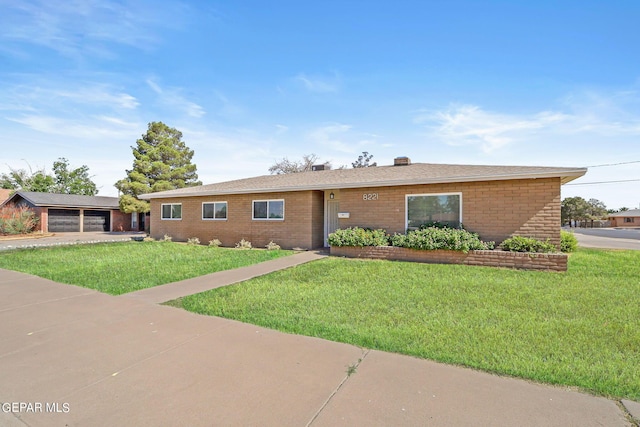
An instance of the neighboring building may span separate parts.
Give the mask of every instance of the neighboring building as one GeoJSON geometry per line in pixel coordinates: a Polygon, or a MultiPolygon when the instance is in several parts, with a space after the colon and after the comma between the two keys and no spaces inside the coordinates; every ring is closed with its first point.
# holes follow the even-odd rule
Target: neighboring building
{"type": "Polygon", "coordinates": [[[6,200],[10,197],[11,193],[15,190],[7,189],[0,189],[0,205],[6,200]]]}
{"type": "Polygon", "coordinates": [[[315,171],[280,175],[270,175],[147,194],[140,197],[151,201],[151,233],[153,238],[161,238],[165,235],[183,241],[195,236],[204,243],[217,238],[227,247],[243,239],[251,241],[254,247],[263,247],[271,240],[285,248],[316,248],[325,246],[328,234],[339,228],[354,226],[386,229],[390,233],[402,233],[427,221],[441,221],[456,226],[462,223],[466,229],[480,234],[481,238],[499,243],[514,234],[549,240],[559,246],[561,221],[561,185],[585,175],[585,168],[456,165],[411,163],[407,157],[396,158],[393,166],[315,171]]]}
{"type": "Polygon", "coordinates": [[[27,206],[35,211],[39,219],[38,230],[44,232],[123,231],[144,230],[144,215],[132,215],[121,212],[119,208],[119,199],[115,197],[108,197],[17,191],[10,198],[0,205],[5,206],[11,205],[20,206],[27,206]]]}
{"type": "Polygon", "coordinates": [[[611,227],[635,227],[640,228],[640,209],[633,209],[631,210],[623,211],[608,215],[608,218],[611,223],[611,227]]]}

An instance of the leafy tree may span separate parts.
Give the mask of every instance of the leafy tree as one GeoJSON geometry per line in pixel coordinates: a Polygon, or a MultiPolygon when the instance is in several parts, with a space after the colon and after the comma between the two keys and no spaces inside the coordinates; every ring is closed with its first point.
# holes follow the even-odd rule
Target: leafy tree
{"type": "Polygon", "coordinates": [[[21,169],[14,169],[10,167],[10,172],[0,175],[0,186],[4,189],[10,189],[27,191],[46,192],[50,192],[54,184],[54,180],[53,177],[47,174],[44,168],[34,172],[29,164],[29,170],[21,169]]]}
{"type": "Polygon", "coordinates": [[[586,200],[581,197],[570,197],[564,199],[561,204],[561,217],[563,223],[567,222],[571,222],[573,220],[580,220],[587,219],[590,206],[586,200]]]}
{"type": "Polygon", "coordinates": [[[120,198],[120,207],[123,212],[148,212],[150,208],[149,203],[138,199],[139,195],[149,193],[201,185],[196,172],[196,165],[191,163],[194,151],[188,148],[182,139],[182,133],[161,122],[150,122],[146,133],[137,142],[136,147],[131,147],[134,155],[133,168],[126,171],[127,177],[117,182],[115,186],[122,194],[120,198]]]}
{"type": "Polygon", "coordinates": [[[370,162],[373,157],[374,156],[368,153],[369,152],[364,151],[358,158],[355,162],[352,163],[352,167],[355,168],[373,167],[377,166],[377,162],[370,163],[370,162]]]}
{"type": "Polygon", "coordinates": [[[588,203],[588,210],[587,212],[589,219],[599,219],[605,217],[607,213],[607,209],[605,204],[601,201],[593,198],[588,200],[587,205],[588,203]]]}
{"type": "Polygon", "coordinates": [[[53,192],[61,194],[73,194],[93,196],[97,194],[98,190],[96,184],[90,179],[88,166],[84,165],[70,171],[67,158],[59,158],[53,165],[54,177],[55,183],[53,187],[53,192]]]}
{"type": "Polygon", "coordinates": [[[63,158],[59,158],[53,165],[54,175],[48,174],[44,168],[38,170],[34,172],[29,164],[29,171],[22,169],[16,169],[10,168],[10,173],[0,175],[0,187],[7,189],[65,194],[96,195],[98,191],[96,186],[89,176],[89,168],[85,165],[69,171],[69,164],[67,159],[63,158]]]}
{"type": "MultiPolygon", "coordinates": [[[[281,160],[276,162],[268,169],[271,174],[276,174],[278,175],[311,171],[313,166],[317,164],[319,157],[314,154],[307,154],[309,155],[304,155],[301,161],[292,161],[285,157],[281,160]]],[[[325,169],[331,169],[331,165],[328,161],[323,163],[325,169]]]]}

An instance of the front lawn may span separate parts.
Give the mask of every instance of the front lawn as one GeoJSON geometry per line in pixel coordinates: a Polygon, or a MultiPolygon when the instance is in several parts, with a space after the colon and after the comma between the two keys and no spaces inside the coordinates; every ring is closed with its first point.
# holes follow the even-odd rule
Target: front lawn
{"type": "Polygon", "coordinates": [[[330,258],[278,272],[239,284],[183,298],[173,304],[194,312],[225,317],[292,333],[313,336],[369,348],[400,353],[548,383],[574,386],[601,395],[640,400],[640,269],[640,251],[580,250],[570,256],[568,273],[551,273],[476,267],[330,258]]]}
{"type": "Polygon", "coordinates": [[[117,295],[220,271],[236,268],[292,254],[292,251],[272,250],[242,250],[182,244],[171,242],[125,242],[64,246],[47,248],[25,249],[0,253],[0,268],[24,272],[59,282],[90,288],[113,295],[117,295]]]}

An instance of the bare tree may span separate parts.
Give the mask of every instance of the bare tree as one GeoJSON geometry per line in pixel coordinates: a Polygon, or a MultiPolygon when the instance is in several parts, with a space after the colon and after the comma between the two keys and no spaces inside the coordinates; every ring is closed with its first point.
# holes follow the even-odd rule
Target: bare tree
{"type": "MultiPolygon", "coordinates": [[[[311,171],[313,166],[318,164],[319,158],[316,154],[308,154],[303,156],[302,160],[298,161],[292,161],[285,157],[281,160],[276,162],[268,169],[271,174],[287,174],[311,171]]],[[[331,169],[331,165],[330,162],[323,162],[325,169],[331,169]]]]}
{"type": "Polygon", "coordinates": [[[358,158],[355,162],[352,163],[352,167],[355,168],[373,167],[377,166],[377,162],[370,163],[370,162],[373,157],[374,156],[368,153],[369,152],[364,151],[358,158]]]}

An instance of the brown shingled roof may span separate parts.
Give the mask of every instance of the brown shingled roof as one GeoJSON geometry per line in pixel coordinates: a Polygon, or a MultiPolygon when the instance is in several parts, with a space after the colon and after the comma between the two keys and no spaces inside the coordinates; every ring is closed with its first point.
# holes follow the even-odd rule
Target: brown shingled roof
{"type": "Polygon", "coordinates": [[[407,166],[382,166],[362,168],[326,170],[277,175],[267,175],[218,183],[140,195],[144,199],[232,194],[314,190],[328,190],[332,189],[442,183],[455,182],[485,181],[561,177],[563,185],[586,174],[587,168],[540,167],[532,166],[491,166],[415,163],[407,166]]]}

